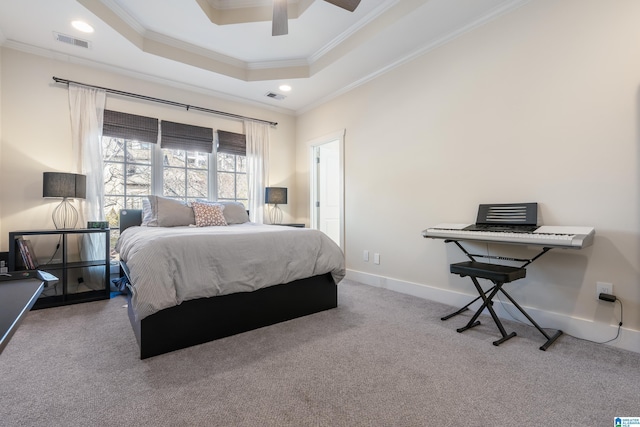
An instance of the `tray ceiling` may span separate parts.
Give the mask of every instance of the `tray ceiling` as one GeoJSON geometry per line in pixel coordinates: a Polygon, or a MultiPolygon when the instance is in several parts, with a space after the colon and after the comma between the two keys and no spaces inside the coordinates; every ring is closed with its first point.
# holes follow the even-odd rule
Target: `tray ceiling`
{"type": "Polygon", "coordinates": [[[358,85],[524,4],[526,0],[363,0],[353,13],[321,0],[289,0],[289,34],[271,37],[271,0],[176,0],[172,1],[134,0],[2,0],[0,4],[0,43],[7,47],[47,56],[64,56],[71,61],[187,89],[250,102],[292,113],[302,112],[358,85]],[[71,28],[71,21],[81,19],[96,29],[89,35],[71,28]],[[87,42],[87,47],[57,41],[57,34],[87,42]],[[286,93],[279,90],[280,84],[289,84],[293,89],[286,93]],[[283,95],[283,99],[266,96],[269,92],[283,95]]]}

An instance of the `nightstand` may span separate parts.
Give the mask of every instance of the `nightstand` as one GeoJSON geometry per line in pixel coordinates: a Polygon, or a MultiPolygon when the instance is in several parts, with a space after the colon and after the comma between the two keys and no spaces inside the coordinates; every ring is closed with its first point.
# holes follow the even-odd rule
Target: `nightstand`
{"type": "Polygon", "coordinates": [[[60,279],[57,283],[48,285],[33,306],[34,309],[51,307],[110,298],[110,229],[75,229],[14,231],[9,233],[9,259],[8,266],[10,271],[28,270],[18,244],[20,240],[25,241],[29,240],[29,246],[35,253],[30,254],[36,263],[36,269],[48,272],[60,279]]]}
{"type": "Polygon", "coordinates": [[[303,223],[283,223],[279,224],[272,224],[274,225],[285,226],[301,228],[305,228],[305,224],[303,223]]]}

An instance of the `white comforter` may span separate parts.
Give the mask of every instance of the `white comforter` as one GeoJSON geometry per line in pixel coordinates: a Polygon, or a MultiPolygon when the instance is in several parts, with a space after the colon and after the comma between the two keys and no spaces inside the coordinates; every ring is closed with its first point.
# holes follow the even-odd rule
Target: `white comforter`
{"type": "Polygon", "coordinates": [[[246,223],[224,227],[131,227],[122,232],[115,249],[129,269],[132,289],[132,304],[138,320],[165,308],[177,305],[186,300],[249,291],[330,272],[337,284],[345,275],[344,257],[340,248],[322,232],[310,229],[246,223]]]}

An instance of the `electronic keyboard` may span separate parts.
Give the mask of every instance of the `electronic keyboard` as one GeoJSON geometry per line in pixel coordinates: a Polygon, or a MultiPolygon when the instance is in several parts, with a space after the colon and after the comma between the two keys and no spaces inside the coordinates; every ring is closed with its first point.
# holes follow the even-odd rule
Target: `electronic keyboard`
{"type": "Polygon", "coordinates": [[[534,245],[549,247],[579,249],[592,245],[596,229],[592,227],[568,226],[541,226],[530,232],[510,231],[501,226],[500,231],[492,231],[464,230],[472,227],[472,224],[457,224],[447,223],[438,225],[422,230],[423,237],[428,238],[490,242],[513,244],[534,245]]]}

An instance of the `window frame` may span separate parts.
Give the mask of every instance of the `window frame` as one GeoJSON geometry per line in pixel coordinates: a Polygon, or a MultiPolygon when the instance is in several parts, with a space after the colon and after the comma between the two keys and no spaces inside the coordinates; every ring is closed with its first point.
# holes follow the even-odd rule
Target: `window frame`
{"type": "MultiPolygon", "coordinates": [[[[220,130],[214,132],[212,128],[161,120],[155,118],[110,110],[105,110],[101,146],[103,150],[103,184],[106,177],[107,164],[122,165],[122,193],[106,193],[106,184],[103,190],[102,210],[106,218],[113,218],[106,210],[106,197],[117,199],[116,207],[132,209],[142,208],[142,200],[148,195],[159,195],[187,202],[203,197],[209,200],[237,201],[249,206],[249,185],[246,152],[246,135],[220,130]],[[131,195],[128,191],[128,168],[141,166],[150,168],[149,193],[131,195]],[[180,169],[184,171],[184,178],[183,196],[164,196],[165,183],[165,172],[169,169],[180,169]],[[206,195],[189,196],[189,170],[206,170],[206,195]],[[129,161],[128,151],[135,142],[150,144],[149,164],[129,161]],[[111,160],[106,160],[104,149],[110,145],[105,143],[104,138],[123,140],[123,161],[114,161],[115,156],[108,156],[111,160]],[[218,179],[220,173],[233,174],[233,198],[219,197],[218,179]],[[164,150],[178,150],[184,153],[184,166],[164,165],[165,154],[164,150]],[[207,156],[207,168],[189,168],[189,153],[199,153],[207,156]],[[219,159],[218,153],[233,156],[234,171],[219,171],[218,165],[219,159]],[[247,191],[246,198],[238,197],[238,183],[241,176],[245,181],[247,191]],[[244,157],[244,171],[239,171],[239,155],[244,157]],[[132,198],[137,198],[141,202],[131,205],[132,198]]],[[[119,212],[115,213],[119,224],[119,212]]]]}
{"type": "MultiPolygon", "coordinates": [[[[152,173],[154,183],[152,184],[153,194],[179,199],[186,202],[187,201],[203,197],[189,197],[185,188],[185,194],[184,198],[180,198],[164,195],[164,171],[166,167],[185,170],[185,177],[188,170],[193,168],[188,168],[187,154],[189,151],[180,150],[185,152],[185,164],[184,168],[173,166],[164,166],[164,155],[163,150],[169,150],[172,148],[162,148],[158,146],[157,152],[154,152],[154,156],[155,164],[163,166],[154,168],[152,173]]],[[[199,152],[203,154],[206,154],[208,166],[207,171],[207,195],[204,197],[208,200],[216,200],[212,198],[217,193],[216,184],[216,170],[217,166],[216,151],[209,153],[199,152]]],[[[185,186],[187,182],[185,178],[185,186]]]]}
{"type": "MultiPolygon", "coordinates": [[[[104,138],[109,138],[123,140],[124,142],[124,156],[123,154],[124,161],[107,160],[103,155],[102,165],[103,163],[103,183],[105,178],[104,171],[107,164],[113,164],[122,165],[123,175],[123,193],[111,193],[107,194],[105,187],[103,190],[103,194],[104,198],[109,197],[120,198],[124,198],[123,208],[126,208],[127,204],[127,199],[133,197],[143,198],[147,194],[128,194],[127,189],[127,182],[128,178],[127,169],[130,166],[134,166],[150,167],[151,173],[149,187],[154,192],[154,178],[153,180],[155,158],[153,152],[155,144],[129,139],[116,137],[103,136],[101,142],[104,149],[104,138]],[[132,143],[149,144],[151,152],[149,158],[149,164],[129,161],[127,159],[127,152],[130,150],[127,144],[132,143]]],[[[105,211],[104,200],[101,208],[105,214],[105,217],[109,215],[105,211]]]]}
{"type": "Polygon", "coordinates": [[[214,179],[216,186],[216,196],[215,200],[220,201],[234,201],[242,203],[247,210],[248,208],[249,197],[248,190],[248,174],[246,162],[246,155],[224,152],[222,153],[216,153],[216,172],[214,179]],[[234,178],[234,192],[235,198],[230,198],[220,197],[217,186],[219,173],[226,173],[233,174],[234,178]],[[234,171],[221,170],[223,171],[218,170],[218,154],[221,154],[233,156],[234,160],[234,171]],[[238,176],[242,175],[246,181],[247,191],[247,198],[238,198],[238,176]],[[238,172],[238,157],[241,156],[245,158],[245,168],[244,172],[238,172]]]}
{"type": "MultiPolygon", "coordinates": [[[[238,197],[238,178],[242,177],[246,180],[248,185],[248,171],[238,171],[238,156],[245,157],[245,166],[247,157],[240,154],[222,153],[215,151],[211,153],[206,153],[208,165],[207,176],[207,192],[206,199],[210,200],[231,201],[237,201],[244,204],[248,204],[248,193],[246,198],[238,197]],[[234,178],[234,198],[220,197],[218,190],[218,172],[233,174],[234,178]],[[224,154],[233,156],[234,160],[234,171],[218,170],[218,154],[224,154]]],[[[103,159],[103,180],[104,178],[104,167],[108,164],[117,164],[122,166],[124,172],[123,193],[107,193],[105,188],[104,197],[116,197],[124,199],[122,204],[123,208],[134,209],[127,206],[128,199],[132,197],[138,197],[142,198],[148,195],[132,195],[127,192],[127,176],[126,171],[128,166],[133,165],[149,167],[151,171],[150,194],[160,195],[164,197],[170,197],[186,201],[192,200],[201,197],[190,197],[185,194],[184,198],[164,195],[164,172],[165,170],[163,149],[157,144],[142,142],[150,145],[151,154],[149,164],[128,161],[126,153],[130,149],[128,145],[139,141],[123,138],[116,138],[123,140],[125,145],[124,150],[124,154],[122,162],[103,159]]],[[[185,167],[169,166],[171,168],[183,169],[187,171],[194,168],[189,168],[188,164],[185,160],[185,167]]],[[[114,137],[104,136],[102,138],[112,138],[114,137]]],[[[107,206],[102,206],[103,212],[107,206]]],[[[199,171],[204,168],[197,168],[199,171]]]]}

